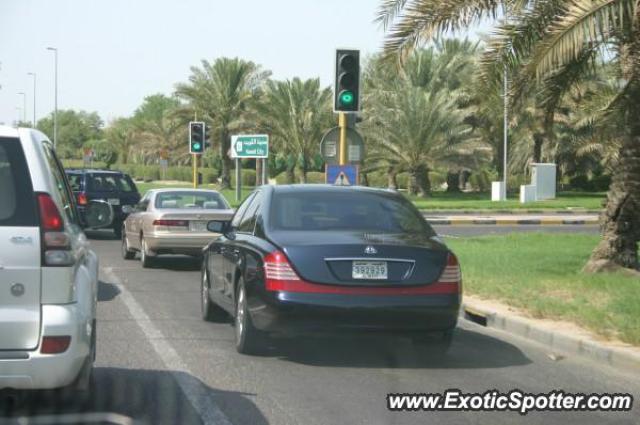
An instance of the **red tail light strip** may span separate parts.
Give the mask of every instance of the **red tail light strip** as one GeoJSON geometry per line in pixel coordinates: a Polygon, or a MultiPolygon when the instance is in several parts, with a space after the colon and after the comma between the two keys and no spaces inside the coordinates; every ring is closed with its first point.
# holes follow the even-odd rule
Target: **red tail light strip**
{"type": "Polygon", "coordinates": [[[342,286],[315,284],[300,280],[278,280],[266,279],[266,290],[271,291],[298,292],[309,293],[339,294],[352,295],[426,295],[449,294],[457,294],[459,290],[457,283],[445,283],[439,282],[423,286],[399,287],[364,287],[342,286]]]}
{"type": "Polygon", "coordinates": [[[175,226],[184,227],[188,226],[188,221],[186,220],[177,220],[161,219],[157,219],[153,221],[153,225],[156,226],[175,226]]]}
{"type": "Polygon", "coordinates": [[[278,250],[265,256],[265,286],[267,291],[275,291],[309,293],[337,294],[354,295],[425,295],[458,294],[460,290],[460,273],[457,259],[450,254],[444,271],[438,282],[431,284],[418,286],[374,287],[362,287],[316,284],[302,280],[291,266],[285,254],[278,250]]]}

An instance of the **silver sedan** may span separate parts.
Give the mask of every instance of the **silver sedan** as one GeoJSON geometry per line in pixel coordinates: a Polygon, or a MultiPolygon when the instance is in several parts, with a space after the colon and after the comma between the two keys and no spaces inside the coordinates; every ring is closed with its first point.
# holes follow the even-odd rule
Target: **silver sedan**
{"type": "Polygon", "coordinates": [[[167,254],[183,254],[197,256],[202,255],[202,250],[216,235],[207,231],[207,223],[211,220],[230,220],[234,213],[224,197],[218,191],[199,189],[157,189],[148,191],[124,222],[122,236],[122,254],[124,259],[133,259],[138,251],[143,267],[149,267],[158,255],[167,254]]]}

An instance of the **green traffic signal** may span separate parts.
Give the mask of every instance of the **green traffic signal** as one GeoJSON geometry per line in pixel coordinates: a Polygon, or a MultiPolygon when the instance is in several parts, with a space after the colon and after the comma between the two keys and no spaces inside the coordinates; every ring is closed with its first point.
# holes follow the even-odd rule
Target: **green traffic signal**
{"type": "Polygon", "coordinates": [[[200,151],[201,149],[201,144],[196,142],[197,143],[193,143],[193,150],[196,151],[200,151]]]}
{"type": "Polygon", "coordinates": [[[355,99],[353,92],[347,90],[340,92],[339,98],[340,104],[344,106],[349,106],[353,104],[355,99]]]}

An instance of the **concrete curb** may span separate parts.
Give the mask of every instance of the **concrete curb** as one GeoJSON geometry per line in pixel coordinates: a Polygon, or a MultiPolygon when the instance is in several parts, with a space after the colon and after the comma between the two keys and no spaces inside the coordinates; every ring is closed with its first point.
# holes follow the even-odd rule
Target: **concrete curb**
{"type": "Polygon", "coordinates": [[[561,219],[554,218],[544,219],[522,219],[518,220],[500,219],[499,220],[490,218],[484,219],[459,218],[451,219],[445,219],[425,217],[430,224],[437,225],[518,225],[516,226],[525,225],[598,225],[599,223],[597,219],[591,220],[583,220],[561,219]]]}
{"type": "Polygon", "coordinates": [[[519,316],[499,313],[465,302],[463,306],[464,316],[469,320],[484,326],[504,331],[534,341],[554,350],[567,354],[579,356],[607,364],[617,369],[636,372],[640,371],[640,354],[617,347],[608,346],[600,342],[584,337],[577,337],[572,335],[551,330],[538,326],[530,320],[519,316]]]}
{"type": "Polygon", "coordinates": [[[602,211],[601,210],[587,209],[558,210],[550,209],[498,209],[494,210],[488,209],[482,209],[468,210],[462,209],[458,210],[454,209],[421,209],[420,212],[426,215],[485,215],[489,216],[506,214],[521,215],[532,214],[565,215],[588,214],[595,214],[599,215],[602,211]]]}

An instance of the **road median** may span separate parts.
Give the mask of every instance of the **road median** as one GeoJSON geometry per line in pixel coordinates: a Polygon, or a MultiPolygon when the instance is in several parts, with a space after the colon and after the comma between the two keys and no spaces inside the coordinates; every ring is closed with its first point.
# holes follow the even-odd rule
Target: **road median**
{"type": "Polygon", "coordinates": [[[586,214],[573,216],[569,219],[559,215],[536,215],[530,214],[508,215],[500,215],[496,214],[488,215],[437,215],[423,212],[424,216],[429,223],[435,225],[498,225],[502,226],[551,225],[596,225],[600,222],[598,215],[592,214],[590,215],[586,214]]]}

